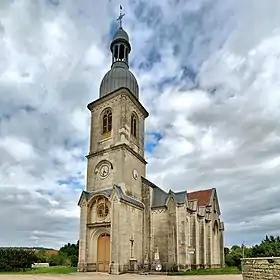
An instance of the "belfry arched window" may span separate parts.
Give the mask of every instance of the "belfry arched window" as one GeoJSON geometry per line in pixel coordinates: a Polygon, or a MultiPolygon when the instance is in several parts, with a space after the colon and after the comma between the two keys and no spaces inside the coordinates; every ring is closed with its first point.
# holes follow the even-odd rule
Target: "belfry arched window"
{"type": "Polygon", "coordinates": [[[117,45],[115,45],[114,52],[114,56],[116,61],[117,60],[119,55],[119,48],[118,50],[119,46],[117,45]]]}
{"type": "Polygon", "coordinates": [[[112,128],[112,113],[111,109],[106,109],[103,115],[102,124],[103,128],[102,129],[102,134],[107,134],[111,132],[112,128]]]}
{"type": "Polygon", "coordinates": [[[120,45],[119,58],[122,62],[125,57],[125,48],[123,44],[120,45]]]}
{"type": "Polygon", "coordinates": [[[137,124],[138,126],[137,122],[137,118],[135,114],[133,113],[131,116],[131,134],[135,137],[137,137],[137,124]]]}

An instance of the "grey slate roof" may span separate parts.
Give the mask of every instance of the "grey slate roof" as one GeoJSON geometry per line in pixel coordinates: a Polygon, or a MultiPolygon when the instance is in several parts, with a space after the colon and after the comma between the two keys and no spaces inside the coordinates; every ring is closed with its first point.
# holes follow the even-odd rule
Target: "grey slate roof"
{"type": "Polygon", "coordinates": [[[121,39],[124,40],[129,41],[129,37],[127,33],[123,28],[119,28],[114,35],[113,39],[114,40],[112,41],[121,39]]]}
{"type": "Polygon", "coordinates": [[[167,197],[168,199],[169,194],[164,191],[158,187],[154,188],[153,187],[153,192],[152,207],[158,207],[166,205],[167,197]]]}
{"type": "Polygon", "coordinates": [[[140,201],[136,199],[126,195],[119,186],[115,185],[111,188],[103,190],[99,190],[91,192],[83,191],[80,198],[79,203],[83,195],[87,198],[85,199],[88,200],[94,195],[97,194],[102,194],[108,197],[108,198],[110,197],[113,190],[115,188],[118,197],[125,202],[126,202],[141,208],[144,209],[144,204],[140,201]]]}
{"type": "Polygon", "coordinates": [[[181,191],[183,192],[174,193],[175,197],[175,201],[179,204],[182,204],[186,202],[187,196],[187,191],[181,191]]]}
{"type": "Polygon", "coordinates": [[[120,43],[125,46],[128,53],[123,58],[127,56],[127,59],[113,59],[113,63],[110,70],[106,73],[101,82],[99,92],[99,96],[100,98],[109,94],[117,90],[123,88],[127,88],[138,100],[139,94],[139,87],[136,79],[134,75],[130,72],[128,62],[128,55],[131,51],[131,47],[129,41],[129,37],[125,30],[119,28],[116,32],[111,43],[110,48],[114,58],[115,54],[116,55],[114,50],[116,46],[120,43]]]}
{"type": "Polygon", "coordinates": [[[106,73],[101,82],[99,91],[100,97],[102,97],[111,93],[121,88],[125,88],[129,89],[134,96],[138,99],[139,95],[139,87],[136,79],[134,75],[130,72],[126,63],[118,61],[113,64],[113,65],[111,69],[106,73]]]}
{"type": "Polygon", "coordinates": [[[170,196],[174,197],[175,202],[178,204],[180,204],[185,203],[185,202],[187,198],[187,191],[183,191],[175,193],[171,189],[168,193],[163,190],[148,180],[146,178],[142,177],[142,182],[147,185],[150,186],[153,190],[152,207],[151,205],[152,208],[166,206],[167,201],[170,196]]]}
{"type": "Polygon", "coordinates": [[[102,190],[90,192],[84,191],[82,191],[80,198],[78,202],[78,206],[79,205],[82,198],[84,195],[86,198],[86,200],[89,200],[93,195],[98,194],[102,194],[108,197],[109,198],[111,194],[112,190],[112,188],[108,189],[102,190]]]}
{"type": "Polygon", "coordinates": [[[119,198],[124,201],[130,203],[143,209],[144,209],[145,206],[144,205],[142,202],[136,199],[131,197],[124,194],[120,186],[115,185],[114,187],[115,187],[117,193],[119,198]]]}

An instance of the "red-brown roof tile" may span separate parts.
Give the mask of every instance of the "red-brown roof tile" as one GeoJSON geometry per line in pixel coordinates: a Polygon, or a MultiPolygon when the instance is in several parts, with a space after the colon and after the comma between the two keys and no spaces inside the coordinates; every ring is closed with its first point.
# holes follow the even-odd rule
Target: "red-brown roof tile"
{"type": "Polygon", "coordinates": [[[47,254],[51,255],[55,255],[58,254],[58,250],[50,249],[40,250],[36,249],[34,250],[37,254],[37,252],[43,251],[47,254]]]}
{"type": "Polygon", "coordinates": [[[187,196],[188,200],[198,200],[198,206],[207,206],[211,204],[210,197],[211,199],[212,189],[207,189],[209,190],[194,191],[196,192],[187,193],[187,196]]]}

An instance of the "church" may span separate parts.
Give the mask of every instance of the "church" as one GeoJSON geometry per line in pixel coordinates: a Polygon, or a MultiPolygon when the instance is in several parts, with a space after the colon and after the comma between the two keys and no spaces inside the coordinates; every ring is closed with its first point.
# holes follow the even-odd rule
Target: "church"
{"type": "Polygon", "coordinates": [[[144,154],[145,121],[149,114],[139,99],[139,88],[136,78],[129,69],[129,55],[131,51],[131,46],[128,35],[122,27],[120,20],[120,25],[113,37],[110,47],[112,58],[111,68],[105,75],[100,85],[99,98],[87,105],[91,115],[89,154],[87,156],[87,169],[86,190],[82,192],[78,204],[80,208],[79,252],[78,271],[82,272],[91,271],[107,272],[115,275],[127,272],[148,270],[166,271],[173,269],[185,270],[192,268],[212,268],[224,266],[224,225],[220,218],[220,211],[216,188],[192,192],[183,191],[177,192],[171,190],[167,192],[146,178],[146,162],[144,154]]]}

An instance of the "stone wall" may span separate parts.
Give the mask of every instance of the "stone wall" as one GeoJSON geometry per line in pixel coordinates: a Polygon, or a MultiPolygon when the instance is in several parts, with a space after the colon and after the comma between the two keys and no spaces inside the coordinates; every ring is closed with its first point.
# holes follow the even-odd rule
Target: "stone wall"
{"type": "Polygon", "coordinates": [[[280,278],[280,258],[278,257],[272,257],[268,258],[246,258],[242,259],[242,268],[243,280],[252,280],[250,279],[259,280],[279,280],[280,278]]]}

